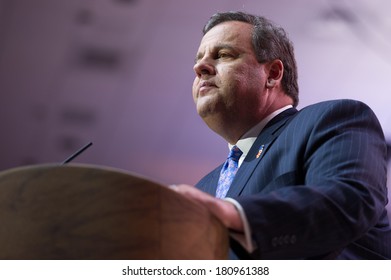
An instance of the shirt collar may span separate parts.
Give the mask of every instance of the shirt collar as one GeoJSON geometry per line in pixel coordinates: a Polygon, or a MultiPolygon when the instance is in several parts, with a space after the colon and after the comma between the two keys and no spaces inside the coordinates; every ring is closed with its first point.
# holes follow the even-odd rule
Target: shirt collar
{"type": "MultiPolygon", "coordinates": [[[[275,111],[270,114],[256,125],[253,127],[242,136],[235,145],[240,149],[243,153],[239,160],[239,167],[250,150],[256,139],[263,129],[267,124],[269,121],[282,112],[288,109],[294,107],[291,105],[287,105],[275,111]]],[[[230,151],[234,145],[228,143],[228,147],[230,151]]]]}

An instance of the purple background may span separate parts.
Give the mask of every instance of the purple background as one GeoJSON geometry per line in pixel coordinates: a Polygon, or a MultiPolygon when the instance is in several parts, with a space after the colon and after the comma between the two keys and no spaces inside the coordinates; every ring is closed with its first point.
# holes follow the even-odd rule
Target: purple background
{"type": "Polygon", "coordinates": [[[328,99],[345,98],[359,99],[370,105],[378,116],[387,137],[391,139],[390,111],[391,95],[391,39],[390,0],[325,1],[300,0],[244,1],[119,0],[0,0],[0,170],[22,165],[62,161],[80,147],[92,140],[95,144],[75,161],[114,167],[137,173],[166,184],[183,182],[193,184],[203,175],[224,160],[228,150],[223,139],[211,132],[196,114],[191,97],[191,87],[194,75],[192,68],[194,58],[201,36],[201,29],[209,16],[218,11],[242,10],[267,16],[285,28],[295,45],[299,70],[300,108],[312,103],[328,99]]]}

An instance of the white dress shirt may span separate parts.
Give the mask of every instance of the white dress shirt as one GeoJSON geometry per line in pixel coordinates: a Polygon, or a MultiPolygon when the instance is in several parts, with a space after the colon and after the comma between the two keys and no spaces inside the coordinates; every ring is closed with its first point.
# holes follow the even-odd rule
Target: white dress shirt
{"type": "MultiPolygon", "coordinates": [[[[287,105],[273,112],[243,135],[238,141],[235,145],[239,148],[243,153],[239,159],[238,168],[240,167],[251,148],[255,141],[258,136],[269,121],[282,112],[288,109],[294,107],[291,105],[287,105]]],[[[244,233],[230,232],[231,237],[238,241],[249,253],[253,252],[256,248],[256,247],[251,237],[251,229],[248,222],[246,215],[243,209],[239,203],[235,200],[231,198],[225,198],[224,200],[233,204],[238,211],[244,227],[244,233]]],[[[229,151],[234,145],[228,144],[229,151]]]]}

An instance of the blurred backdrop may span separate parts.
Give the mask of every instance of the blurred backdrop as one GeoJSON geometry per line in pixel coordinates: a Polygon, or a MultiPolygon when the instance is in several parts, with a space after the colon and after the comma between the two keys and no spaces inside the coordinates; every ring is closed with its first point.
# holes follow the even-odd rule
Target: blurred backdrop
{"type": "Polygon", "coordinates": [[[90,140],[95,144],[75,161],[114,167],[137,173],[166,184],[183,182],[192,184],[225,159],[228,150],[225,142],[206,127],[195,111],[191,95],[191,87],[194,76],[193,63],[201,36],[201,29],[209,17],[217,11],[241,10],[266,16],[285,28],[294,42],[299,70],[300,100],[299,108],[327,99],[348,98],[359,99],[373,108],[383,126],[387,139],[391,139],[391,53],[391,18],[389,14],[391,2],[387,0],[294,0],[213,0],[184,1],[176,0],[0,0],[0,170],[25,165],[62,161],[90,140]]]}

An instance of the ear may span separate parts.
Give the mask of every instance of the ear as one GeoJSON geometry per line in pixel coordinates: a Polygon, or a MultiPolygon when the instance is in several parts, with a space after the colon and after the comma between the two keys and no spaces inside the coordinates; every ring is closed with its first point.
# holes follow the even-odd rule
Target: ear
{"type": "Polygon", "coordinates": [[[278,59],[274,60],[269,63],[269,71],[266,85],[268,88],[272,88],[281,81],[282,77],[283,77],[284,67],[282,61],[278,59]]]}

